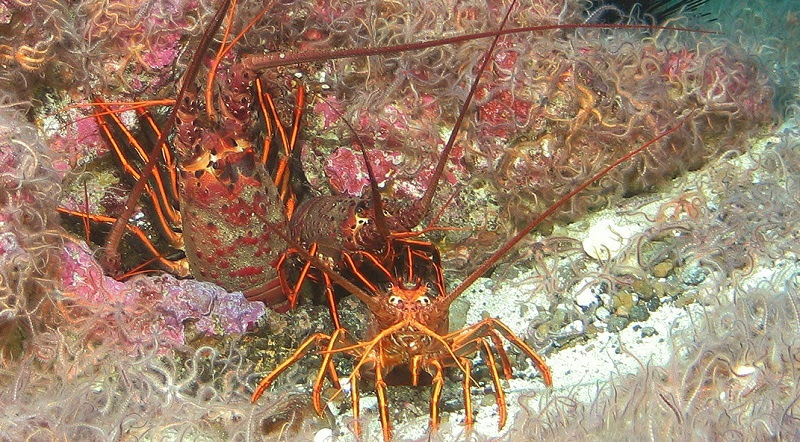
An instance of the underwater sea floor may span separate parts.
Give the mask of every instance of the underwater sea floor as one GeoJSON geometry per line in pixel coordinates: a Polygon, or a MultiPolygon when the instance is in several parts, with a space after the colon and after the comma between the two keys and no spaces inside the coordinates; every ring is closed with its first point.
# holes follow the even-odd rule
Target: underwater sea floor
{"type": "MultiPolygon", "coordinates": [[[[800,131],[796,121],[790,121],[774,131],[751,138],[751,149],[744,155],[721,159],[682,177],[640,202],[603,210],[552,234],[556,237],[571,238],[584,248],[572,253],[592,257],[576,266],[574,256],[535,260],[496,271],[494,278],[482,278],[454,304],[451,322],[472,324],[489,315],[502,320],[521,336],[550,336],[543,352],[553,373],[554,387],[548,392],[535,369],[519,357],[526,369],[517,373],[505,390],[510,422],[501,430],[497,429],[498,412],[488,379],[482,384],[489,395],[479,398],[473,437],[512,440],[568,436],[602,439],[625,433],[628,438],[649,437],[675,439],[715,437],[724,434],[748,439],[797,438],[794,402],[799,396],[796,353],[800,329],[800,263],[798,259],[798,179],[796,163],[800,158],[800,131]],[[545,295],[541,287],[549,284],[564,288],[558,295],[545,295]],[[627,290],[614,286],[614,279],[636,278],[627,290]],[[656,262],[645,257],[653,241],[659,242],[656,262]],[[710,244],[705,241],[730,241],[730,248],[705,253],[722,244],[710,244]],[[600,254],[590,250],[604,244],[600,254]]],[[[459,440],[465,437],[462,411],[444,416],[438,439],[459,440]]],[[[424,438],[428,418],[424,415],[397,426],[400,440],[424,438]]],[[[381,434],[375,418],[370,431],[381,434]]]]}
{"type": "MultiPolygon", "coordinates": [[[[795,118],[751,138],[746,154],[725,156],[674,180],[653,194],[632,198],[540,238],[532,238],[511,261],[480,280],[451,307],[451,325],[454,329],[489,316],[500,319],[544,356],[553,373],[554,388],[548,391],[529,361],[512,348],[509,352],[516,374],[504,388],[510,421],[498,432],[498,408],[484,363],[475,360],[475,438],[606,439],[620,434],[688,439],[730,435],[747,439],[796,438],[800,323],[799,264],[800,129],[795,118]]],[[[27,322],[26,308],[60,325],[28,336],[6,331],[0,400],[5,410],[0,427],[9,438],[105,440],[129,437],[208,440],[272,437],[353,439],[348,400],[339,393],[323,418],[314,417],[308,389],[319,359],[307,358],[290,371],[254,406],[248,400],[254,384],[312,332],[325,330],[328,315],[325,307],[305,306],[284,316],[209,284],[167,276],[140,278],[123,285],[105,276],[85,245],[63,236],[33,203],[52,208],[54,178],[37,152],[46,152],[33,126],[4,124],[12,149],[2,158],[3,178],[20,180],[1,214],[3,283],[17,291],[3,292],[2,317],[27,322]],[[59,303],[8,295],[9,293],[65,293],[59,303]],[[49,259],[60,263],[56,279],[36,278],[38,270],[50,268],[49,259]]],[[[389,388],[389,403],[399,440],[427,438],[428,388],[389,388]]],[[[466,436],[458,375],[446,379],[440,430],[429,436],[435,440],[459,440],[466,436]]],[[[381,437],[373,393],[363,390],[365,439],[381,437]]],[[[345,326],[356,331],[364,313],[358,302],[345,298],[342,305],[345,326]]],[[[5,123],[15,120],[4,112],[5,123]]]]}
{"type": "MultiPolygon", "coordinates": [[[[484,362],[474,361],[475,439],[535,440],[596,439],[797,439],[800,308],[798,256],[800,252],[800,130],[796,114],[797,64],[790,55],[798,20],[786,2],[785,13],[763,2],[740,2],[727,8],[730,39],[748,47],[742,54],[705,42],[703,52],[714,55],[700,63],[690,50],[675,52],[675,66],[723,80],[717,88],[672,90],[690,101],[664,113],[669,121],[702,98],[710,114],[694,123],[695,141],[730,137],[733,144],[708,144],[720,157],[647,193],[621,201],[544,236],[527,238],[512,255],[453,304],[450,323],[453,330],[491,316],[500,319],[544,356],[553,373],[554,389],[548,390],[526,356],[509,348],[515,376],[504,386],[510,421],[499,431],[496,397],[484,362]],[[730,126],[729,112],[746,120],[744,134],[774,119],[765,111],[774,88],[777,111],[787,122],[746,139],[730,126]],[[777,23],[787,26],[774,37],[763,37],[777,23]]],[[[106,2],[40,3],[37,10],[20,1],[0,3],[0,35],[16,54],[3,52],[0,106],[0,406],[0,440],[153,440],[354,439],[348,396],[325,388],[330,404],[321,418],[310,408],[310,387],[320,358],[308,357],[286,372],[255,406],[249,399],[255,385],[311,333],[331,330],[326,308],[307,304],[285,316],[207,283],[161,275],[119,283],[105,276],[88,246],[63,232],[55,207],[69,202],[61,199],[63,178],[73,166],[66,158],[89,158],[87,151],[104,148],[91,119],[67,104],[87,102],[96,91],[85,84],[131,83],[120,101],[175,87],[181,36],[203,32],[192,11],[213,11],[214,3],[181,2],[183,17],[171,9],[180,2],[154,2],[163,16],[139,35],[138,13],[104,8],[106,2]],[[61,70],[50,72],[47,60],[60,61],[61,70]],[[142,35],[154,40],[126,49],[142,35]],[[134,82],[125,73],[139,70],[134,82]],[[44,142],[41,131],[56,135],[44,142]],[[30,123],[39,112],[39,128],[30,123]]],[[[426,434],[429,388],[389,388],[389,407],[398,439],[462,440],[466,437],[459,375],[452,369],[446,378],[439,432],[426,434]]],[[[603,67],[611,52],[633,55],[631,67],[642,53],[664,63],[670,59],[634,38],[604,47],[598,39],[576,62],[579,67],[603,67]]],[[[374,392],[363,389],[365,440],[381,439],[374,392]]],[[[349,83],[387,86],[357,65],[342,66],[344,97],[349,83]]],[[[342,300],[342,315],[348,330],[363,329],[364,307],[352,299],[342,300]]],[[[575,40],[538,41],[544,54],[567,54],[587,41],[575,40]]],[[[604,72],[618,73],[610,65],[574,76],[582,88],[598,86],[604,72]]],[[[592,141],[603,124],[587,113],[580,138],[592,141]]],[[[469,72],[462,61],[478,59],[485,49],[477,47],[447,59],[469,72]]],[[[394,109],[408,110],[401,100],[381,119],[370,120],[363,130],[395,120],[394,109]]],[[[453,204],[443,224],[486,202],[487,198],[469,206],[453,204]]],[[[591,88],[571,98],[582,111],[593,96],[591,88]]],[[[539,57],[540,71],[564,74],[549,63],[560,57],[539,57]]],[[[531,210],[508,205],[494,208],[528,219],[531,210]]],[[[444,128],[436,126],[428,132],[434,149],[444,128]]],[[[125,196],[110,178],[102,186],[117,190],[115,203],[125,196]]],[[[73,203],[87,200],[82,187],[73,193],[73,203]]],[[[453,88],[449,100],[460,103],[461,89],[453,88]]],[[[315,123],[327,127],[329,114],[322,112],[315,123]]],[[[572,125],[558,113],[550,124],[572,125]]],[[[411,69],[404,78],[425,83],[411,69]]],[[[500,92],[483,112],[505,99],[500,92]]],[[[353,177],[352,169],[343,168],[338,177],[353,177]]],[[[459,282],[455,271],[447,275],[452,286],[459,282]]],[[[361,98],[381,95],[366,88],[361,98]]],[[[567,2],[552,2],[551,13],[567,2]]],[[[434,56],[414,61],[438,63],[434,56]]],[[[347,374],[348,361],[336,361],[347,374]]],[[[495,247],[509,235],[495,236],[495,247]]],[[[627,139],[616,144],[627,152],[627,139]]],[[[97,196],[92,209],[105,203],[97,196]]],[[[491,74],[504,77],[505,67],[491,74]]],[[[642,77],[633,69],[630,81],[642,77]]],[[[645,84],[636,93],[651,92],[645,84]]]]}

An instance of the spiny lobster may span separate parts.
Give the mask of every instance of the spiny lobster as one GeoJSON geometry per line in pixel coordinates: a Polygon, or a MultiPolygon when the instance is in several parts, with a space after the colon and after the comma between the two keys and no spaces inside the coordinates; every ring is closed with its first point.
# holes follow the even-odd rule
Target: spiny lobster
{"type": "MultiPolygon", "coordinates": [[[[456,367],[462,374],[467,427],[473,423],[471,399],[472,376],[470,356],[482,351],[494,385],[502,428],[507,412],[500,378],[511,379],[511,363],[502,343],[504,338],[530,357],[541,372],[546,385],[552,385],[552,377],[543,359],[503,323],[492,318],[450,333],[447,317],[450,304],[542,221],[570,199],[622,163],[677,130],[691,115],[686,116],[680,123],[606,167],[549,208],[518,233],[451,292],[446,289],[438,250],[430,243],[416,239],[413,231],[429,210],[439,180],[479,80],[501,34],[553,28],[609,27],[588,25],[555,25],[504,30],[507,13],[498,31],[428,43],[293,57],[289,62],[362,55],[397,50],[408,50],[474,38],[495,37],[472,85],[423,197],[414,203],[396,208],[382,202],[374,176],[370,169],[371,192],[368,198],[338,196],[310,198],[296,206],[296,198],[290,183],[291,160],[298,135],[303,104],[302,88],[298,98],[290,133],[280,122],[279,114],[255,71],[278,65],[275,57],[246,57],[228,73],[227,93],[220,95],[219,117],[213,124],[197,115],[202,103],[192,86],[202,57],[198,55],[190,64],[171,116],[161,128],[142,114],[157,140],[150,154],[125,128],[108,104],[97,98],[98,122],[111,144],[119,146],[117,132],[139,152],[146,165],[138,175],[137,186],[148,191],[155,207],[164,208],[162,178],[149,179],[158,153],[165,157],[165,174],[178,169],[180,212],[165,216],[164,231],[172,231],[170,225],[180,220],[190,265],[194,274],[232,289],[248,287],[250,297],[276,304],[285,296],[294,307],[302,284],[309,279],[321,284],[327,293],[335,328],[332,334],[315,334],[302,343],[295,353],[260,382],[252,397],[255,402],[275,378],[315,346],[319,348],[323,361],[311,391],[315,409],[322,411],[321,390],[326,376],[341,389],[332,359],[335,354],[350,354],[357,361],[349,380],[354,416],[359,414],[359,378],[368,371],[374,376],[384,439],[392,438],[385,388],[401,370],[412,385],[419,385],[422,373],[429,373],[432,387],[431,426],[436,427],[446,367],[456,367]],[[340,326],[333,287],[340,286],[366,304],[371,314],[367,339],[360,342],[340,326]],[[251,107],[258,106],[268,134],[253,137],[251,107]],[[162,148],[172,127],[175,131],[174,143],[179,159],[177,165],[162,148]],[[276,153],[272,148],[273,130],[282,141],[282,150],[276,153]],[[268,272],[277,255],[277,281],[268,272]],[[503,373],[497,370],[497,357],[503,373]]],[[[225,2],[206,33],[201,48],[214,36],[229,5],[225,2]]],[[[121,221],[118,227],[136,233],[136,229],[121,221]]],[[[173,233],[175,246],[180,245],[182,236],[173,233]]],[[[207,112],[213,113],[212,101],[206,98],[207,112]]],[[[217,60],[229,46],[223,41],[217,60]]],[[[369,171],[368,153],[361,150],[369,171]]],[[[126,154],[120,154],[121,163],[127,164],[126,154]]],[[[121,233],[115,233],[110,241],[118,241],[121,233]]],[[[63,210],[76,216],[91,216],[63,210]]],[[[183,272],[186,267],[172,267],[183,272]]]]}

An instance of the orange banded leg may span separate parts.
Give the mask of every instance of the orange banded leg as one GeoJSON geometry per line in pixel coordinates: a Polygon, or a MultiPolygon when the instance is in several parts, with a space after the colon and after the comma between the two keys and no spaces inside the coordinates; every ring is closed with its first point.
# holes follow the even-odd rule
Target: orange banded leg
{"type": "Polygon", "coordinates": [[[359,441],[362,434],[360,422],[360,406],[359,385],[358,387],[359,378],[355,371],[350,377],[349,381],[350,383],[351,396],[352,410],[354,419],[353,426],[353,431],[359,441]]]}
{"type": "MultiPolygon", "coordinates": [[[[177,161],[167,144],[162,144],[161,153],[164,167],[163,170],[165,173],[164,181],[169,185],[166,187],[169,199],[173,201],[179,201],[178,188],[178,175],[177,161]]],[[[156,140],[161,137],[161,131],[150,113],[142,108],[137,108],[136,110],[140,117],[153,133],[156,140]]]]}
{"type": "Polygon", "coordinates": [[[323,272],[322,272],[324,283],[326,296],[329,306],[331,316],[334,326],[337,331],[342,328],[340,322],[338,314],[338,310],[336,306],[335,297],[333,290],[333,284],[328,274],[323,272]]]}
{"type": "Polygon", "coordinates": [[[480,339],[486,356],[486,362],[490,372],[492,381],[494,385],[496,402],[498,409],[499,416],[498,429],[502,429],[506,423],[507,417],[507,408],[505,400],[505,393],[503,389],[497,368],[495,358],[491,348],[485,339],[480,339]]]}
{"type": "MultiPolygon", "coordinates": [[[[149,252],[152,257],[120,277],[120,279],[124,279],[138,273],[145,267],[152,263],[156,264],[160,268],[179,277],[187,277],[189,273],[188,261],[185,259],[174,261],[167,259],[162,253],[157,250],[144,231],[135,226],[130,224],[126,224],[126,230],[149,252]]],[[[58,207],[57,211],[63,214],[76,217],[86,221],[109,224],[113,224],[117,218],[102,215],[88,214],[83,212],[70,210],[62,207],[58,207]]]]}
{"type": "Polygon", "coordinates": [[[439,422],[439,401],[440,401],[444,383],[443,378],[443,365],[436,359],[430,361],[429,365],[435,368],[436,372],[432,379],[430,409],[430,418],[429,425],[431,430],[435,430],[438,426],[439,422]]]}
{"type": "MultiPolygon", "coordinates": [[[[308,260],[304,265],[298,278],[294,285],[290,286],[288,281],[289,277],[284,266],[287,265],[287,261],[290,256],[299,255],[296,249],[291,248],[284,252],[281,256],[276,264],[281,285],[292,309],[296,307],[297,302],[300,290],[308,275],[312,263],[308,260]]],[[[318,246],[314,242],[309,249],[309,255],[315,255],[318,246]]]]}
{"type": "Polygon", "coordinates": [[[472,411],[472,399],[471,395],[472,379],[470,374],[471,372],[471,362],[466,358],[461,358],[461,362],[468,374],[464,376],[463,383],[463,394],[465,417],[464,425],[468,431],[471,430],[474,422],[472,411]]]}
{"type": "MultiPolygon", "coordinates": [[[[330,344],[331,337],[323,333],[315,333],[305,340],[290,357],[280,364],[271,372],[260,381],[253,394],[250,400],[254,403],[258,400],[265,390],[271,385],[274,380],[288,368],[302,358],[310,350],[311,346],[321,347],[323,342],[328,341],[330,344]]],[[[322,366],[323,373],[327,368],[327,363],[322,366]]]]}
{"type": "MultiPolygon", "coordinates": [[[[93,101],[103,111],[95,114],[95,119],[103,136],[110,146],[112,151],[124,170],[132,180],[137,181],[141,179],[141,172],[133,163],[129,157],[129,153],[137,157],[141,163],[147,163],[149,159],[147,151],[142,144],[125,125],[117,114],[106,103],[99,99],[93,101]],[[117,139],[116,134],[122,134],[122,140],[117,139]]],[[[175,248],[181,248],[183,243],[181,235],[173,230],[173,225],[180,225],[180,214],[174,207],[175,202],[171,198],[177,186],[175,171],[165,174],[160,166],[157,172],[152,175],[152,186],[149,181],[145,186],[145,191],[156,218],[153,223],[163,234],[168,243],[175,248]]],[[[164,144],[161,155],[165,158],[171,158],[170,154],[163,150],[168,148],[164,144]]],[[[159,133],[156,127],[155,133],[159,133]]]]}
{"type": "MultiPolygon", "coordinates": [[[[498,407],[499,419],[498,429],[502,429],[505,424],[507,419],[507,408],[505,400],[505,393],[502,387],[500,378],[500,374],[497,369],[497,364],[493,350],[484,337],[475,337],[456,350],[460,354],[471,354],[479,350],[483,352],[486,365],[489,369],[495,392],[496,403],[498,407]]],[[[465,413],[469,413],[464,425],[471,426],[473,420],[471,414],[471,395],[470,388],[471,384],[470,379],[465,378],[464,385],[465,413]]],[[[507,355],[502,347],[496,347],[497,354],[503,354],[507,359],[507,355]]],[[[503,373],[506,380],[510,380],[511,375],[510,370],[503,373]]],[[[467,358],[461,358],[462,364],[467,358]]]]}
{"type": "Polygon", "coordinates": [[[501,366],[504,372],[504,375],[507,380],[510,380],[512,376],[512,371],[510,361],[506,352],[499,334],[496,330],[490,329],[489,339],[491,339],[492,343],[501,359],[501,366]]]}
{"type": "MultiPolygon", "coordinates": [[[[295,308],[303,285],[307,279],[316,280],[319,276],[313,276],[311,273],[311,261],[306,261],[303,265],[298,279],[291,286],[288,280],[289,276],[286,271],[285,266],[289,257],[295,255],[299,255],[296,249],[291,248],[283,253],[276,264],[279,280],[284,293],[289,303],[291,309],[295,308]]],[[[325,292],[334,326],[338,330],[341,326],[336,305],[332,282],[329,276],[323,272],[322,277],[325,292]]],[[[312,243],[307,253],[315,257],[318,247],[317,243],[312,243]]]]}
{"type": "Polygon", "coordinates": [[[379,414],[384,440],[387,442],[391,440],[391,424],[389,416],[386,394],[386,388],[387,386],[383,378],[383,370],[384,368],[380,356],[375,359],[375,387],[378,403],[379,414]]]}
{"type": "MultiPolygon", "coordinates": [[[[488,336],[491,340],[497,354],[501,360],[501,366],[503,370],[503,374],[506,380],[510,380],[513,374],[507,352],[504,349],[502,341],[498,332],[493,329],[487,329],[488,336]]],[[[474,335],[470,335],[468,339],[464,342],[460,342],[456,343],[457,351],[460,355],[468,355],[483,350],[484,342],[483,342],[487,336],[474,335]]]]}
{"type": "MultiPolygon", "coordinates": [[[[468,345],[477,338],[488,337],[491,339],[497,348],[504,352],[502,345],[497,345],[495,339],[491,337],[494,334],[498,334],[507,340],[512,344],[521,350],[533,361],[537,368],[542,374],[545,385],[549,387],[552,386],[552,375],[543,358],[539,355],[527,344],[510,330],[507,326],[497,319],[491,318],[487,318],[478,323],[456,332],[449,334],[445,338],[453,343],[453,348],[460,353],[459,349],[468,345]]],[[[510,364],[507,371],[510,378],[510,364]]],[[[507,355],[501,359],[507,359],[507,355]]]]}
{"type": "Polygon", "coordinates": [[[274,278],[263,283],[245,290],[243,294],[248,301],[259,301],[264,303],[278,313],[285,313],[290,310],[290,306],[286,299],[283,289],[278,278],[274,278]]]}
{"type": "Polygon", "coordinates": [[[411,382],[412,386],[418,386],[419,382],[419,375],[422,369],[422,355],[414,355],[410,362],[410,369],[412,378],[411,382]]]}
{"type": "Polygon", "coordinates": [[[289,163],[296,146],[305,104],[305,89],[301,85],[295,97],[294,114],[290,131],[287,135],[287,130],[281,122],[272,97],[264,90],[262,80],[258,77],[255,82],[255,87],[260,110],[266,126],[267,132],[264,142],[261,158],[261,162],[265,166],[272,155],[272,141],[276,133],[280,138],[283,148],[282,154],[278,157],[273,182],[277,188],[281,199],[285,206],[287,217],[291,218],[296,205],[296,196],[293,192],[290,183],[290,176],[289,163]],[[273,130],[272,120],[275,124],[273,130]]]}
{"type": "Polygon", "coordinates": [[[332,334],[324,354],[322,362],[312,387],[312,402],[314,407],[318,414],[322,415],[323,412],[322,407],[321,394],[326,372],[331,376],[331,380],[336,388],[341,388],[337,374],[333,365],[332,358],[334,353],[334,346],[344,331],[338,328],[332,334]]]}
{"type": "MultiPolygon", "coordinates": [[[[499,429],[505,425],[507,418],[507,407],[505,401],[505,392],[503,391],[494,351],[500,356],[504,376],[508,381],[512,375],[510,363],[506,352],[502,344],[501,336],[523,351],[527,356],[531,358],[542,374],[544,382],[548,387],[552,385],[552,377],[549,369],[542,358],[534,350],[518,337],[503,323],[493,318],[489,318],[459,331],[446,335],[447,340],[452,340],[454,351],[463,357],[479,350],[483,352],[494,386],[499,415],[499,429]],[[493,345],[489,345],[487,338],[491,341],[493,345]]],[[[465,411],[467,411],[467,402],[468,386],[465,379],[465,411]]],[[[471,414],[467,423],[471,425],[471,414]]]]}

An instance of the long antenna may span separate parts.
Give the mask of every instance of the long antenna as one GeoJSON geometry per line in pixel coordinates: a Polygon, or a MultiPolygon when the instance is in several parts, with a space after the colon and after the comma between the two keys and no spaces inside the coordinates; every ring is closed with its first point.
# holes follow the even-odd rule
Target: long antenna
{"type": "Polygon", "coordinates": [[[658,141],[675,132],[691,118],[695,111],[693,110],[673,127],[661,133],[651,140],[615,161],[560,199],[537,217],[522,230],[488,258],[483,264],[474,271],[446,297],[444,302],[450,303],[461,294],[473,283],[493,266],[510,250],[514,247],[537,226],[576,195],[606,175],[624,162],[639,154],[658,141]]]}
{"type": "Polygon", "coordinates": [[[156,163],[160,157],[160,151],[176,122],[177,114],[187,90],[193,86],[201,65],[202,55],[213,39],[219,28],[231,4],[231,0],[224,0],[222,5],[213,18],[209,26],[204,33],[200,42],[195,56],[189,65],[183,79],[182,84],[174,105],[164,126],[161,130],[161,134],[149,153],[148,161],[141,173],[141,177],[134,186],[122,212],[114,223],[105,245],[105,253],[103,257],[104,268],[119,270],[121,259],[118,249],[128,221],[132,216],[138,201],[148,181],[153,174],[156,163]]]}

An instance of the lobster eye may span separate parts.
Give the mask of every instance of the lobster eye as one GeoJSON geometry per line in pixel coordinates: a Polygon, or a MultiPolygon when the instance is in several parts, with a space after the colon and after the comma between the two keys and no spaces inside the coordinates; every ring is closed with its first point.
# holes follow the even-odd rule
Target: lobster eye
{"type": "Polygon", "coordinates": [[[415,302],[421,306],[426,307],[430,305],[431,303],[431,299],[427,296],[420,296],[415,302]]]}
{"type": "Polygon", "coordinates": [[[401,297],[397,296],[390,296],[388,300],[389,304],[394,306],[398,308],[402,308],[403,306],[403,301],[401,297]]]}

